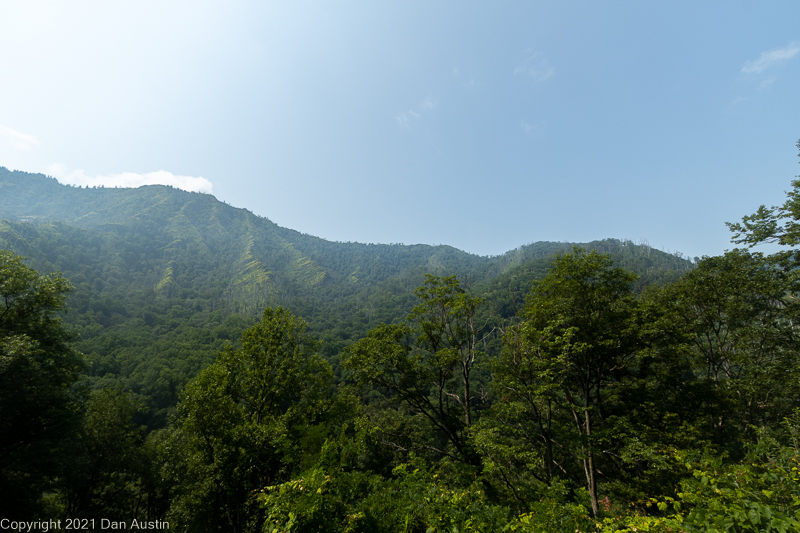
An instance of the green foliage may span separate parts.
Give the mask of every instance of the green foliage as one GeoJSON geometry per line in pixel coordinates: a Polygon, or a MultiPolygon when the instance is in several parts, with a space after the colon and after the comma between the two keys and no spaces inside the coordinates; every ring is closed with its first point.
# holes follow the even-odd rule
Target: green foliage
{"type": "MultiPolygon", "coordinates": [[[[80,337],[76,346],[87,355],[85,386],[92,391],[71,424],[70,450],[74,468],[65,474],[66,461],[51,448],[39,447],[52,466],[18,500],[37,501],[46,488],[51,513],[168,519],[186,531],[257,531],[269,516],[276,528],[363,530],[585,531],[592,526],[586,509],[598,499],[580,486],[592,453],[604,495],[628,502],[678,483],[670,451],[700,442],[692,413],[700,392],[677,377],[693,371],[676,311],[654,297],[646,307],[634,305],[634,294],[649,285],[673,280],[693,266],[678,256],[625,241],[609,240],[586,244],[575,256],[599,258],[590,248],[610,254],[597,263],[598,279],[579,282],[579,269],[546,286],[569,268],[565,259],[539,285],[517,327],[518,302],[533,282],[546,276],[551,254],[571,248],[567,243],[533,243],[496,257],[476,257],[448,247],[332,243],[283,228],[206,196],[158,186],[135,189],[78,189],[61,186],[52,179],[0,169],[0,215],[15,222],[0,221],[0,246],[26,253],[41,271],[61,270],[74,285],[67,322],[80,337]],[[611,262],[642,274],[617,292],[593,290],[614,278],[611,262]],[[363,406],[333,388],[334,379],[360,382],[363,406]],[[498,387],[488,394],[491,367],[498,385],[516,379],[531,386],[516,397],[498,387]],[[307,318],[321,345],[306,335],[305,324],[283,309],[270,310],[279,304],[307,318]],[[357,411],[368,435],[356,436],[344,428],[357,411]],[[484,365],[502,352],[501,328],[508,332],[501,366],[484,365]],[[508,360],[514,350],[529,366],[508,360]],[[600,368],[608,362],[621,362],[618,369],[600,368]]],[[[3,345],[11,355],[33,348],[17,337],[3,345]]]]}
{"type": "Polygon", "coordinates": [[[328,441],[323,449],[320,463],[301,477],[279,485],[267,487],[259,498],[267,513],[267,520],[264,531],[271,533],[319,531],[340,532],[390,532],[511,531],[507,526],[513,520],[507,509],[490,504],[477,484],[464,489],[452,489],[442,482],[438,474],[412,458],[412,462],[396,467],[389,478],[349,469],[346,455],[353,447],[328,441]]]}
{"type": "Polygon", "coordinates": [[[191,382],[181,396],[175,428],[165,445],[166,475],[175,483],[175,494],[169,516],[186,531],[258,531],[263,518],[254,499],[254,490],[285,480],[299,460],[297,453],[302,429],[324,420],[332,408],[331,387],[332,374],[327,364],[314,354],[316,343],[305,335],[305,323],[282,308],[267,308],[260,322],[244,333],[240,349],[225,348],[219,355],[217,361],[191,382]]]}
{"type": "Polygon", "coordinates": [[[792,416],[784,420],[782,435],[771,435],[765,430],[760,431],[759,440],[753,445],[749,446],[747,454],[741,462],[731,465],[725,465],[716,457],[686,460],[686,467],[692,476],[684,481],[678,495],[688,511],[682,519],[683,526],[689,531],[732,531],[741,532],[780,531],[800,531],[800,414],[800,410],[795,410],[792,416]]]}
{"type": "Polygon", "coordinates": [[[71,286],[59,274],[43,275],[24,265],[21,258],[0,249],[0,516],[25,518],[35,512],[42,491],[62,467],[63,440],[73,434],[78,421],[77,400],[69,391],[82,365],[82,358],[69,344],[70,336],[63,327],[59,313],[65,306],[65,297],[71,286]]]}
{"type": "MultiPolygon", "coordinates": [[[[787,199],[782,206],[774,206],[768,209],[762,204],[754,214],[743,217],[742,223],[726,223],[734,235],[732,239],[734,243],[743,244],[750,248],[761,243],[776,243],[782,246],[795,247],[800,243],[800,180],[793,180],[792,185],[793,189],[787,193],[787,199]]],[[[777,259],[784,259],[794,257],[794,252],[787,251],[775,255],[777,259]]],[[[796,145],[800,149],[800,140],[796,145]]]]}
{"type": "MultiPolygon", "coordinates": [[[[496,257],[477,257],[446,246],[373,245],[332,242],[279,227],[268,220],[227,205],[209,196],[162,186],[149,186],[136,189],[82,189],[60,185],[56,180],[41,175],[12,172],[0,167],[0,216],[15,222],[0,221],[0,246],[31,257],[31,265],[42,271],[59,271],[76,286],[69,300],[71,310],[66,322],[79,335],[75,347],[86,355],[92,387],[101,388],[117,379],[144,399],[148,408],[146,423],[150,428],[164,427],[183,387],[211,362],[227,341],[236,343],[242,331],[256,322],[264,307],[280,305],[309,320],[309,331],[323,341],[321,352],[340,377],[342,350],[380,324],[401,323],[416,304],[414,288],[424,283],[426,273],[438,275],[456,274],[490,299],[477,313],[476,320],[497,328],[516,314],[516,297],[525,295],[532,280],[544,275],[550,255],[571,246],[565,243],[533,243],[496,257]]],[[[644,284],[669,280],[692,265],[678,257],[627,242],[608,240],[582,245],[611,253],[616,262],[638,269],[644,284]]],[[[492,356],[500,350],[500,335],[488,336],[483,350],[492,356]]],[[[481,383],[489,380],[478,369],[471,370],[481,383]]]]}
{"type": "Polygon", "coordinates": [[[735,250],[718,257],[704,258],[695,269],[665,291],[663,304],[673,314],[675,322],[687,335],[688,350],[695,378],[706,385],[707,400],[702,408],[710,423],[716,441],[727,446],[729,453],[738,454],[742,443],[754,440],[753,427],[765,427],[777,424],[797,406],[799,369],[796,353],[798,334],[795,325],[800,311],[795,296],[800,290],[797,279],[793,272],[777,267],[760,254],[735,250]]]}
{"type": "Polygon", "coordinates": [[[583,471],[594,515],[599,513],[597,500],[598,434],[609,417],[617,383],[628,365],[632,363],[639,347],[638,335],[632,323],[634,304],[631,286],[636,276],[619,268],[613,268],[610,257],[576,248],[572,254],[558,255],[546,277],[532,286],[522,323],[507,330],[503,352],[495,362],[493,387],[502,401],[495,404],[496,419],[489,425],[498,427],[480,440],[494,470],[521,505],[535,492],[537,483],[548,486],[561,475],[577,483],[578,472],[583,471]],[[569,465],[577,459],[580,469],[569,465]]]}
{"type": "Polygon", "coordinates": [[[531,512],[517,515],[504,505],[493,502],[484,489],[484,484],[475,482],[457,488],[447,482],[448,475],[412,454],[409,461],[397,466],[386,477],[360,469],[365,444],[374,430],[365,425],[352,437],[340,436],[338,440],[325,442],[318,462],[301,476],[283,484],[266,487],[258,498],[268,514],[264,531],[271,533],[318,531],[341,532],[503,532],[570,533],[589,530],[594,526],[585,507],[559,499],[547,498],[530,502],[531,512]]]}
{"type": "Polygon", "coordinates": [[[420,301],[409,316],[407,325],[382,325],[368,333],[367,337],[348,347],[345,366],[360,385],[377,388],[386,398],[409,410],[411,415],[425,420],[450,449],[431,441],[416,441],[407,435],[386,433],[387,440],[402,448],[421,448],[471,464],[477,464],[477,459],[467,441],[465,430],[471,424],[474,409],[471,376],[472,370],[481,354],[479,347],[481,327],[476,322],[476,314],[482,300],[469,296],[454,276],[443,278],[427,275],[425,283],[415,292],[420,301]]]}
{"type": "Polygon", "coordinates": [[[750,446],[743,461],[727,465],[719,456],[689,452],[677,452],[676,457],[689,475],[682,482],[675,498],[651,499],[648,505],[663,516],[644,516],[637,514],[604,519],[600,528],[603,533],[633,529],[664,532],[670,531],[719,533],[726,532],[745,533],[778,532],[782,533],[800,531],[800,411],[796,410],[792,416],[784,421],[782,435],[771,435],[762,430],[757,442],[750,446]]]}
{"type": "Polygon", "coordinates": [[[57,481],[55,487],[61,518],[94,518],[101,517],[128,522],[132,519],[149,520],[159,518],[160,508],[158,489],[153,483],[152,472],[155,468],[151,449],[145,443],[145,427],[136,424],[136,419],[145,409],[141,401],[118,387],[92,391],[86,404],[82,427],[76,438],[69,443],[70,455],[70,466],[57,481]]]}

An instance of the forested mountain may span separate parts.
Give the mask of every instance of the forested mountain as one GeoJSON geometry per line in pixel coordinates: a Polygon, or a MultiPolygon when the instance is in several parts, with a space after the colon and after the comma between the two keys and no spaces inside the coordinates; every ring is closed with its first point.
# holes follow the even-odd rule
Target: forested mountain
{"type": "Polygon", "coordinates": [[[584,244],[537,242],[494,257],[479,257],[446,246],[341,244],[298,233],[208,196],[156,185],[132,189],[84,189],[62,186],[50,177],[0,170],[0,518],[10,516],[12,530],[28,519],[62,519],[67,528],[109,529],[91,520],[112,519],[121,527],[204,532],[405,532],[457,531],[549,533],[645,531],[800,531],[800,329],[800,255],[797,250],[800,179],[783,207],[762,208],[731,227],[736,244],[780,243],[787,249],[769,256],[742,248],[694,261],[614,238],[584,244]]]}
{"type": "MultiPolygon", "coordinates": [[[[533,280],[544,275],[551,255],[572,249],[573,243],[539,242],[522,246],[497,257],[480,257],[448,246],[367,244],[332,242],[278,226],[267,219],[219,201],[211,195],[188,192],[166,186],[146,186],[135,189],[70,187],[42,175],[0,169],[0,247],[29,258],[27,263],[41,272],[59,271],[76,289],[69,295],[67,321],[79,338],[75,346],[89,358],[89,373],[95,380],[123,378],[127,386],[147,397],[155,425],[164,423],[167,408],[175,405],[179,389],[202,368],[210,364],[225,342],[236,342],[242,330],[253,323],[266,307],[283,306],[309,321],[309,331],[323,340],[322,351],[337,367],[341,349],[380,323],[400,321],[415,304],[413,289],[422,283],[425,274],[456,275],[477,294],[488,296],[496,318],[514,316],[533,280]]],[[[693,266],[688,260],[646,246],[614,240],[579,245],[610,253],[617,263],[641,274],[639,286],[673,280],[693,266]]]]}

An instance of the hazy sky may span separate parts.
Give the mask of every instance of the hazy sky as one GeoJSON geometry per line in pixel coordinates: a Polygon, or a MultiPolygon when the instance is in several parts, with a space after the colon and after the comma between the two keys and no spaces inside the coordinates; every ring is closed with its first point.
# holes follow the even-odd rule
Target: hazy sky
{"type": "Polygon", "coordinates": [[[714,255],[732,247],[725,221],[737,221],[761,204],[779,204],[799,169],[795,144],[800,137],[800,2],[566,2],[388,2],[145,1],[136,2],[4,0],[0,5],[0,167],[49,174],[65,182],[95,185],[163,183],[206,192],[285,226],[334,241],[448,244],[479,255],[499,254],[527,242],[627,238],[691,256],[714,255]]]}

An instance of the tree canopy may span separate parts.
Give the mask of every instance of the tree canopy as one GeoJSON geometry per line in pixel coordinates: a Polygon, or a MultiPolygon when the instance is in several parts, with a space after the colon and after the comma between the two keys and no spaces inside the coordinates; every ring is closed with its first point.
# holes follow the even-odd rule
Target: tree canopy
{"type": "Polygon", "coordinates": [[[60,312],[64,310],[66,295],[70,289],[69,283],[58,274],[41,275],[24,264],[22,258],[0,249],[0,514],[7,517],[16,516],[22,517],[34,511],[31,507],[37,500],[35,493],[43,491],[48,477],[56,476],[62,464],[62,440],[72,434],[77,420],[77,402],[70,389],[77,378],[83,362],[81,356],[70,345],[71,337],[62,325],[60,312]]]}
{"type": "MultiPolygon", "coordinates": [[[[760,206],[754,214],[744,216],[741,223],[726,223],[735,236],[731,240],[737,244],[743,244],[750,248],[761,243],[776,243],[782,246],[793,247],[800,245],[800,180],[791,181],[792,189],[787,193],[787,200],[781,205],[768,208],[764,205],[760,206]]],[[[794,254],[790,250],[777,255],[780,257],[786,257],[794,254]]],[[[800,150],[800,139],[796,145],[800,150]]]]}
{"type": "MultiPolygon", "coordinates": [[[[739,244],[777,242],[791,249],[771,256],[743,248],[689,262],[619,240],[572,247],[559,243],[536,243],[500,257],[473,261],[447,248],[336,246],[220,207],[209,198],[153,188],[142,193],[92,191],[106,215],[87,218],[83,229],[63,224],[0,223],[0,241],[39,254],[29,263],[49,272],[56,263],[67,265],[66,274],[42,275],[8,251],[0,253],[0,519],[68,518],[167,521],[174,530],[252,532],[378,532],[487,531],[553,533],[594,532],[795,531],[800,527],[800,361],[798,357],[800,179],[783,206],[762,210],[731,227],[739,244]],[[140,215],[148,202],[157,199],[160,224],[140,215]],[[62,317],[68,300],[74,307],[69,320],[83,340],[75,341],[62,317]],[[74,342],[90,350],[87,367],[74,342]],[[312,327],[294,313],[307,311],[312,327]],[[77,287],[70,301],[68,277],[77,287]],[[215,223],[199,224],[207,214],[215,223]]],[[[83,219],[86,207],[61,200],[48,204],[83,219]]],[[[37,196],[17,179],[27,210],[37,196]]],[[[4,196],[0,206],[16,206],[4,196]]]]}

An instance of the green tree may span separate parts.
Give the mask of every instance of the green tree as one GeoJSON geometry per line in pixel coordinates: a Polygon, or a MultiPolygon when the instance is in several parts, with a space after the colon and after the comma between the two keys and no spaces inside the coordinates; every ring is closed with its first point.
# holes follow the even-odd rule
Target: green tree
{"type": "Polygon", "coordinates": [[[24,264],[21,258],[0,249],[0,516],[26,518],[34,515],[43,490],[63,465],[62,444],[74,432],[78,419],[78,402],[69,391],[82,365],[82,357],[70,345],[71,337],[62,326],[59,312],[65,309],[65,297],[71,286],[59,274],[41,275],[24,264]]]}
{"type": "Polygon", "coordinates": [[[259,498],[267,513],[267,532],[348,532],[393,533],[397,532],[418,533],[437,531],[485,532],[490,531],[516,531],[514,518],[507,507],[490,503],[479,482],[463,488],[449,487],[437,472],[418,457],[396,467],[387,479],[373,473],[359,471],[354,463],[359,452],[357,443],[349,439],[326,443],[316,465],[301,476],[279,485],[267,487],[259,498]]]}
{"type": "Polygon", "coordinates": [[[741,462],[730,463],[717,456],[692,450],[675,453],[682,470],[689,475],[680,482],[676,497],[652,498],[648,501],[649,516],[643,516],[639,513],[605,519],[602,524],[598,523],[598,530],[604,533],[635,530],[642,531],[701,533],[733,532],[742,533],[794,532],[800,530],[800,412],[796,411],[779,425],[769,431],[759,431],[758,439],[747,447],[746,455],[741,462]]]}
{"type": "Polygon", "coordinates": [[[243,333],[241,349],[226,348],[218,356],[217,361],[190,383],[182,393],[175,426],[164,445],[165,474],[175,482],[175,495],[168,517],[186,531],[260,531],[264,517],[255,500],[255,492],[266,486],[285,481],[302,458],[301,442],[305,432],[326,419],[333,403],[331,367],[315,354],[318,343],[305,334],[306,323],[282,308],[266,308],[260,322],[243,333]]]}
{"type": "Polygon", "coordinates": [[[493,385],[500,399],[494,406],[500,426],[493,434],[499,437],[508,431],[519,437],[518,443],[505,446],[490,433],[482,447],[492,459],[492,465],[512,490],[525,475],[515,469],[521,467],[548,486],[557,475],[575,479],[575,470],[568,462],[576,462],[582,471],[594,516],[599,514],[597,490],[598,464],[598,432],[609,419],[611,402],[618,389],[619,378],[634,361],[640,342],[632,319],[635,306],[631,285],[637,276],[620,268],[613,268],[610,257],[575,247],[573,253],[556,256],[546,278],[534,283],[526,304],[522,323],[506,330],[504,348],[494,367],[493,385]]]}
{"type": "MultiPolygon", "coordinates": [[[[795,247],[800,243],[800,180],[795,180],[791,182],[793,189],[787,193],[787,199],[783,205],[768,208],[762,204],[755,214],[744,216],[741,223],[726,223],[730,229],[734,233],[733,242],[751,247],[761,243],[776,243],[782,246],[795,247]]],[[[776,255],[780,258],[787,258],[794,257],[794,251],[786,251],[776,255]]],[[[800,150],[800,140],[796,145],[800,150]]]]}
{"type": "Polygon", "coordinates": [[[762,254],[733,250],[721,256],[702,258],[696,269],[684,275],[680,281],[666,289],[663,301],[672,311],[679,327],[686,333],[694,378],[707,384],[709,394],[704,409],[707,422],[719,444],[725,444],[732,453],[744,441],[754,439],[754,426],[762,428],[778,424],[797,404],[800,365],[797,361],[796,348],[799,339],[796,325],[800,312],[796,297],[800,289],[795,274],[777,266],[762,254]]]}
{"type": "Polygon", "coordinates": [[[145,427],[135,424],[135,418],[145,410],[142,402],[131,393],[127,393],[118,387],[93,391],[88,400],[82,426],[79,433],[70,445],[70,467],[59,479],[57,485],[63,505],[63,516],[70,518],[88,518],[105,517],[111,519],[129,521],[134,518],[142,520],[162,518],[150,515],[152,494],[148,494],[147,476],[153,465],[145,447],[145,427]]]}
{"type": "Polygon", "coordinates": [[[429,423],[441,443],[425,438],[416,439],[407,433],[402,435],[385,430],[384,435],[394,446],[406,450],[410,448],[423,449],[474,465],[480,462],[469,442],[466,430],[472,423],[475,409],[475,394],[472,381],[473,370],[481,355],[481,326],[475,318],[483,299],[471,296],[462,288],[454,275],[443,278],[427,274],[425,283],[414,291],[420,302],[409,316],[405,324],[380,325],[347,349],[345,365],[357,382],[366,387],[374,387],[387,399],[410,411],[411,417],[420,417],[429,423]]]}

